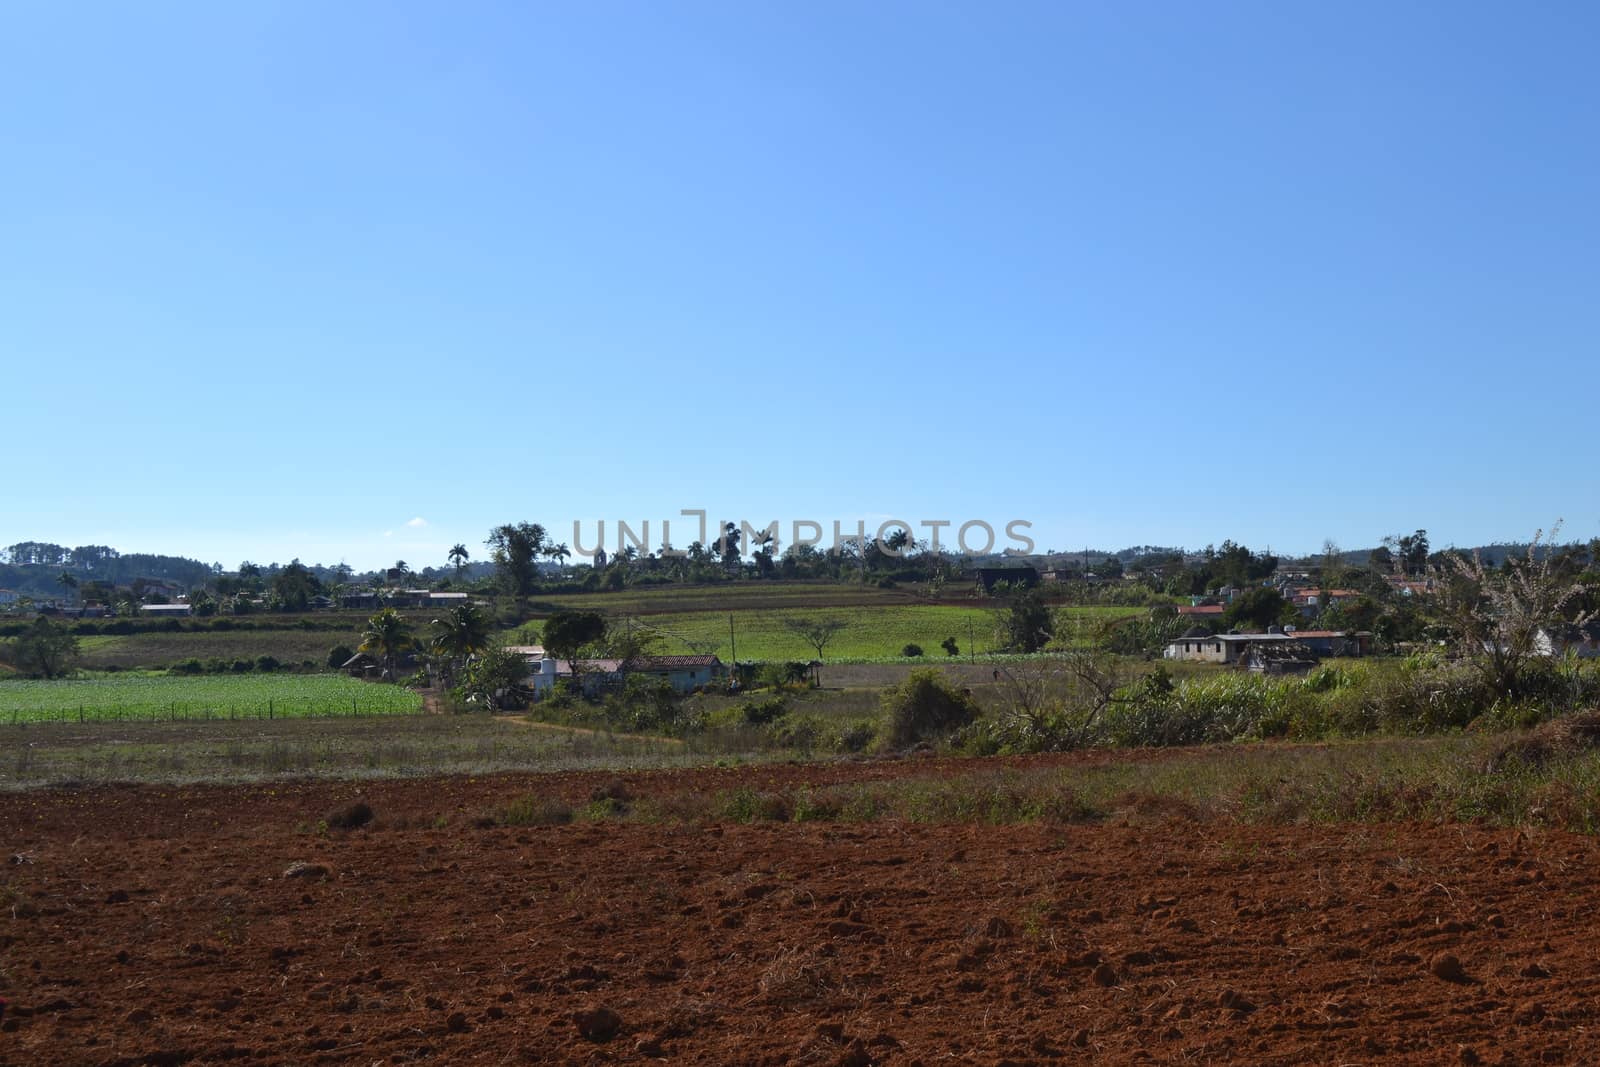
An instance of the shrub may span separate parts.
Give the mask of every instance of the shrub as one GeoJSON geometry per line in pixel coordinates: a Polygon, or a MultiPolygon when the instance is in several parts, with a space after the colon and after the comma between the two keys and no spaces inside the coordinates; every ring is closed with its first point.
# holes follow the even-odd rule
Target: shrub
{"type": "Polygon", "coordinates": [[[330,811],[324,821],[330,829],[355,829],[370,823],[374,815],[369,805],[361,801],[357,801],[330,811]]]}
{"type": "Polygon", "coordinates": [[[960,653],[959,646],[955,638],[952,636],[945,639],[940,646],[949,657],[957,657],[960,653]]]}
{"type": "Polygon", "coordinates": [[[907,643],[901,651],[901,655],[906,658],[919,658],[924,655],[924,651],[921,646],[914,643],[907,643]]]}
{"type": "Polygon", "coordinates": [[[248,673],[253,669],[253,665],[250,661],[240,659],[232,662],[229,668],[233,673],[248,673]]]}
{"type": "Polygon", "coordinates": [[[188,675],[197,675],[203,673],[205,668],[202,662],[197,658],[190,658],[174,665],[170,668],[169,673],[188,675]]]}
{"type": "Polygon", "coordinates": [[[746,701],[741,708],[741,718],[746,725],[765,725],[773,722],[782,717],[788,710],[785,700],[781,697],[774,697],[761,701],[746,701]]]}
{"type": "Polygon", "coordinates": [[[269,673],[274,672],[280,669],[282,665],[275,657],[268,655],[261,655],[255,662],[255,668],[258,672],[269,673]]]}
{"type": "Polygon", "coordinates": [[[507,808],[500,821],[509,826],[544,826],[569,824],[573,821],[574,813],[571,806],[558,798],[534,796],[530,795],[518,799],[507,808]]]}
{"type": "Polygon", "coordinates": [[[902,682],[884,691],[882,699],[882,722],[878,739],[880,747],[895,750],[906,748],[920,741],[943,736],[972,722],[978,717],[979,709],[969,692],[957,689],[948,683],[936,669],[915,670],[902,682]]]}

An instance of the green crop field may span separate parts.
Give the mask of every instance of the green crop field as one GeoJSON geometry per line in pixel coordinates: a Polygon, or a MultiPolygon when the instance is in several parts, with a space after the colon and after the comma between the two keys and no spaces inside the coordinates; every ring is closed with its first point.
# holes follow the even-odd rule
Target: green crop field
{"type": "MultiPolygon", "coordinates": [[[[898,659],[906,644],[919,644],[927,657],[938,660],[946,658],[940,643],[954,636],[963,656],[971,652],[981,655],[996,651],[995,617],[989,607],[905,604],[888,606],[820,607],[767,610],[742,609],[732,612],[732,638],[729,611],[698,611],[645,615],[633,620],[612,618],[612,626],[634,625],[659,635],[658,653],[679,654],[693,651],[712,652],[728,662],[736,642],[739,660],[807,660],[815,657],[815,650],[785,627],[785,620],[800,619],[811,622],[840,618],[847,625],[826,647],[823,659],[832,662],[898,659]]],[[[1143,609],[1088,607],[1063,609],[1061,616],[1067,629],[1058,637],[1058,645],[1070,646],[1086,640],[1094,627],[1103,620],[1135,614],[1143,609]]],[[[520,637],[514,630],[507,638],[520,637]]]]}
{"type": "Polygon", "coordinates": [[[406,714],[421,710],[421,697],[398,686],[370,684],[341,675],[278,675],[142,676],[60,681],[0,681],[0,722],[139,720],[274,718],[345,715],[406,714]]]}
{"type": "Polygon", "coordinates": [[[95,635],[78,638],[82,657],[79,665],[90,670],[150,668],[166,668],[188,659],[252,660],[269,654],[286,664],[298,664],[309,659],[317,668],[326,664],[329,652],[335,645],[355,646],[360,642],[359,632],[323,632],[292,630],[234,630],[218,632],[167,632],[126,635],[95,635]]]}

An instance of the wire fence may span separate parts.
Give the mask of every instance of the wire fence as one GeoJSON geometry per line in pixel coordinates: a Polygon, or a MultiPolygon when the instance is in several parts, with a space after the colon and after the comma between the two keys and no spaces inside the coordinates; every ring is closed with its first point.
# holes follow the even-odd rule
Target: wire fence
{"type": "Polygon", "coordinates": [[[0,712],[0,721],[14,725],[111,722],[201,722],[254,720],[350,718],[417,714],[422,711],[421,701],[387,699],[375,701],[352,697],[349,701],[324,699],[294,700],[272,700],[243,704],[177,701],[129,705],[100,706],[87,704],[34,708],[13,707],[0,712]]]}

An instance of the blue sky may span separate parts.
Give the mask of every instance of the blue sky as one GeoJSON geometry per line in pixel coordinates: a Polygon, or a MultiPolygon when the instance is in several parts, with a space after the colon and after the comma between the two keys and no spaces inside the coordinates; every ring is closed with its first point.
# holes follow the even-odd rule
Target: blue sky
{"type": "Polygon", "coordinates": [[[1561,515],[1572,538],[1600,534],[1593,442],[1600,249],[1599,9],[1584,3],[704,4],[346,3],[10,3],[0,14],[0,336],[9,460],[0,490],[0,544],[29,539],[238,559],[438,563],[455,540],[476,549],[496,522],[540,520],[569,541],[573,519],[658,523],[688,507],[748,520],[1028,519],[1041,548],[1236,541],[1300,552],[1427,526],[1438,544],[1521,538],[1561,515]]]}

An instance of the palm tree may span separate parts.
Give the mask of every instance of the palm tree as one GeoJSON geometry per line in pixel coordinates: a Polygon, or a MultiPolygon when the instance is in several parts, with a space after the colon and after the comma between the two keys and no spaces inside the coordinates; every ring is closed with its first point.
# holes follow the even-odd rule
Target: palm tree
{"type": "Polygon", "coordinates": [[[67,600],[69,607],[73,598],[72,591],[79,588],[79,580],[73,575],[63,570],[58,577],[57,582],[62,588],[67,600]]]}
{"type": "Polygon", "coordinates": [[[488,649],[491,632],[490,620],[475,604],[467,603],[453,609],[443,618],[433,620],[431,624],[435,631],[429,647],[439,659],[446,687],[453,687],[457,668],[470,657],[488,649]]]}
{"type": "Polygon", "coordinates": [[[561,543],[548,548],[545,553],[547,557],[557,562],[558,568],[564,568],[565,562],[571,555],[571,551],[565,543],[561,543]]]}
{"type": "Polygon", "coordinates": [[[459,581],[464,571],[466,564],[470,557],[467,548],[462,543],[457,543],[449,550],[447,557],[455,567],[457,581],[459,581]]]}
{"type": "Polygon", "coordinates": [[[394,608],[383,608],[368,619],[359,651],[378,655],[383,666],[383,679],[394,681],[394,667],[401,655],[415,644],[409,622],[394,608]]]}

